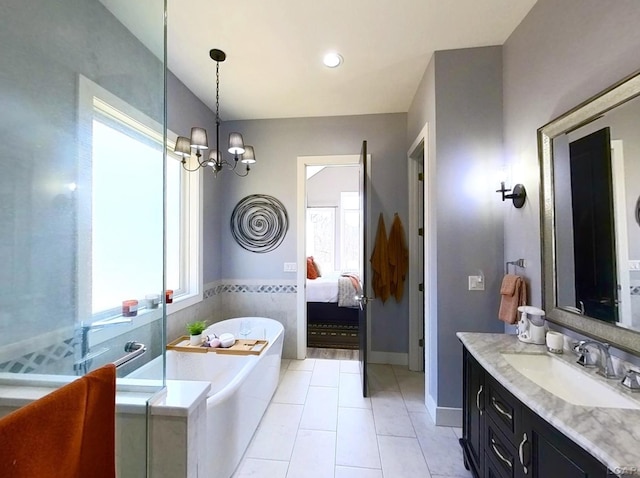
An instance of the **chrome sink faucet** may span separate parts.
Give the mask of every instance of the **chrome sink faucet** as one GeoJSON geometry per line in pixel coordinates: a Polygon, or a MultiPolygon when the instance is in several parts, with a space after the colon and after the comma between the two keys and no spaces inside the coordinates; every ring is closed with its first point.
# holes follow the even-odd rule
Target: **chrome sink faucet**
{"type": "Polygon", "coordinates": [[[579,355],[577,363],[583,366],[598,366],[598,373],[606,378],[611,379],[620,378],[620,374],[616,372],[609,350],[609,344],[597,342],[597,341],[590,340],[588,341],[581,341],[574,345],[574,351],[579,355]],[[600,356],[599,362],[595,362],[591,357],[590,351],[588,350],[587,346],[594,346],[598,348],[600,356]]]}

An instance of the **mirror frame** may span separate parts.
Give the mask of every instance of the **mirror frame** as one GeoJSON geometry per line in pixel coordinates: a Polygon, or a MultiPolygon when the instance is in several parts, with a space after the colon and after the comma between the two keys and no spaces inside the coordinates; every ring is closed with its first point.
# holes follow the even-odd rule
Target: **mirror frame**
{"type": "Polygon", "coordinates": [[[616,107],[640,95],[640,71],[617,83],[538,129],[538,151],[541,177],[540,202],[542,274],[543,295],[542,300],[547,319],[553,323],[610,344],[615,347],[635,355],[640,355],[640,331],[635,331],[620,325],[609,324],[598,320],[562,309],[557,306],[557,291],[554,192],[553,149],[553,138],[568,133],[595,120],[616,107]]]}

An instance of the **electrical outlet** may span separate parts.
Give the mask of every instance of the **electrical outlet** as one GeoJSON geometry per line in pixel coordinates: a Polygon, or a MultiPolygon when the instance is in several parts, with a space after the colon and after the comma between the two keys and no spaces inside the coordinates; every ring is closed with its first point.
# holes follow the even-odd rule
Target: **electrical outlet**
{"type": "Polygon", "coordinates": [[[475,275],[477,276],[468,276],[468,290],[473,290],[477,291],[479,290],[481,291],[485,289],[484,284],[483,276],[479,275],[475,275]]]}
{"type": "Polygon", "coordinates": [[[284,272],[297,272],[297,263],[293,262],[285,262],[284,265],[284,272]]]}
{"type": "Polygon", "coordinates": [[[629,260],[629,270],[633,271],[637,271],[640,270],[640,261],[638,260],[629,260]]]}

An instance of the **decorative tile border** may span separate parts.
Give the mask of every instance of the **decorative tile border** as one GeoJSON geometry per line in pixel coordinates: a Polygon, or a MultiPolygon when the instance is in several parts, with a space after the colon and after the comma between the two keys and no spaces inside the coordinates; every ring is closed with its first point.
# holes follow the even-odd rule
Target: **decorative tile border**
{"type": "MultiPolygon", "coordinates": [[[[60,343],[51,345],[37,352],[33,352],[9,361],[0,363],[0,372],[21,373],[37,373],[45,366],[65,358],[74,354],[74,347],[73,338],[69,338],[60,343]]],[[[297,285],[293,284],[284,284],[273,281],[273,283],[263,283],[268,281],[259,281],[262,283],[248,283],[252,281],[238,281],[238,283],[211,283],[206,285],[207,288],[203,292],[203,299],[210,299],[222,293],[284,293],[288,294],[297,292],[297,285]]]]}
{"type": "Polygon", "coordinates": [[[70,356],[74,354],[74,350],[73,337],[60,343],[49,346],[38,352],[32,352],[16,359],[5,362],[0,364],[0,372],[21,373],[36,373],[45,366],[70,356]]]}
{"type": "Polygon", "coordinates": [[[270,285],[260,285],[238,284],[228,284],[221,286],[221,292],[244,293],[250,292],[257,293],[297,293],[297,285],[291,285],[278,284],[270,285]]]}
{"type": "Polygon", "coordinates": [[[211,298],[222,293],[297,293],[297,285],[293,284],[280,284],[276,283],[268,284],[260,284],[240,283],[236,283],[218,284],[210,287],[204,290],[203,297],[206,299],[211,298]]]}

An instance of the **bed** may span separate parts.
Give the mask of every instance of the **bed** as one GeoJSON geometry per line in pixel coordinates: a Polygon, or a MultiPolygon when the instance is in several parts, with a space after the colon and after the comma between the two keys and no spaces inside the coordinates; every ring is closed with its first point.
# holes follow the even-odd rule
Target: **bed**
{"type": "Polygon", "coordinates": [[[321,276],[316,279],[307,279],[306,288],[307,314],[307,347],[357,349],[359,345],[358,336],[358,304],[355,298],[360,289],[358,277],[352,274],[333,273],[321,276]]]}

